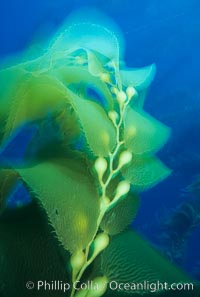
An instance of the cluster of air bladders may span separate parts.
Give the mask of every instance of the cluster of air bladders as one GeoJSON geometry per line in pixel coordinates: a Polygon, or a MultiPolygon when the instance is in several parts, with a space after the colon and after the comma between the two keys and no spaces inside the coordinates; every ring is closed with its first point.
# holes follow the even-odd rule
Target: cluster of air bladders
{"type": "MultiPolygon", "coordinates": [[[[24,125],[35,123],[40,131],[44,131],[45,120],[50,119],[56,127],[58,136],[55,145],[54,141],[44,142],[42,148],[36,152],[34,158],[29,158],[32,147],[37,146],[43,135],[51,133],[47,128],[43,134],[32,139],[25,153],[26,160],[23,164],[11,163],[1,167],[0,180],[2,186],[1,203],[3,212],[6,202],[6,198],[19,179],[23,181],[27,188],[44,209],[60,243],[71,254],[70,267],[73,283],[81,280],[90,266],[93,271],[87,280],[91,280],[99,289],[90,288],[77,291],[72,288],[71,297],[100,297],[106,292],[108,281],[122,282],[161,281],[183,281],[188,279],[184,273],[163,258],[138,235],[128,228],[137,212],[139,204],[139,193],[153,186],[168,176],[171,172],[154,154],[164,145],[169,136],[169,129],[164,125],[143,111],[145,97],[149,86],[155,74],[155,66],[151,65],[140,69],[126,67],[124,60],[124,39],[118,27],[104,16],[94,12],[83,12],[70,17],[48,44],[41,46],[34,46],[12,64],[0,71],[1,88],[0,93],[0,132],[1,150],[5,147],[24,125]]],[[[134,291],[142,294],[147,291],[138,290],[134,291]]]]}

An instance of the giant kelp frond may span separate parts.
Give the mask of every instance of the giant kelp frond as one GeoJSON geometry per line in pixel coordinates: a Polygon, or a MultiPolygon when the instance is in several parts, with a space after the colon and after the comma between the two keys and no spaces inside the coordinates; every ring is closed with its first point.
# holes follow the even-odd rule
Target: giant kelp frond
{"type": "MultiPolygon", "coordinates": [[[[33,137],[25,153],[26,157],[36,156],[35,164],[22,164],[14,168],[45,210],[60,242],[71,254],[72,281],[80,281],[86,270],[95,259],[109,244],[109,236],[123,231],[135,216],[139,205],[138,196],[130,191],[131,185],[133,190],[138,192],[153,186],[171,173],[154,155],[165,143],[169,135],[169,129],[143,111],[143,104],[149,86],[155,74],[155,65],[139,69],[123,67],[123,52],[124,46],[120,31],[111,21],[98,22],[97,13],[80,13],[70,18],[55,35],[47,47],[40,51],[41,55],[33,58],[32,54],[19,64],[4,70],[0,73],[0,83],[8,76],[8,86],[0,89],[0,106],[4,112],[0,112],[1,133],[4,143],[9,141],[13,134],[23,125],[35,123],[41,133],[33,137]],[[45,125],[47,119],[51,119],[51,126],[45,125]],[[81,154],[76,152],[81,146],[81,154]],[[49,134],[45,137],[43,129],[49,134]],[[57,132],[52,129],[55,125],[57,132]],[[57,147],[53,146],[52,141],[57,147]]],[[[122,278],[135,276],[131,271],[132,267],[136,270],[136,281],[141,264],[134,260],[126,265],[128,270],[119,270],[122,278]]],[[[148,252],[135,234],[123,240],[133,243],[132,236],[144,253],[154,257],[154,252],[148,252]]],[[[98,291],[78,292],[84,296],[99,297],[107,290],[101,286],[102,290],[98,291]]],[[[106,268],[104,277],[97,277],[97,282],[102,285],[103,281],[110,277],[110,271],[106,268]]],[[[113,239],[106,259],[110,257],[110,251],[117,257],[113,245],[118,245],[117,240],[113,239]]],[[[155,277],[154,270],[143,261],[141,271],[150,271],[155,277]]],[[[131,257],[138,254],[127,250],[131,257]]],[[[72,288],[71,297],[75,297],[75,290],[72,288]]],[[[121,263],[120,258],[116,258],[117,263],[121,263]]]]}

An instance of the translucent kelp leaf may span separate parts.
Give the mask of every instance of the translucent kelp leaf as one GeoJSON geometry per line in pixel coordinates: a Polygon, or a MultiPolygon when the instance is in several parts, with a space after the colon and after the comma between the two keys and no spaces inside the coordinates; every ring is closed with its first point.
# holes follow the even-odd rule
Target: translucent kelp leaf
{"type": "Polygon", "coordinates": [[[16,184],[18,178],[18,174],[13,170],[9,169],[0,169],[0,213],[2,212],[6,205],[6,199],[12,191],[16,184]]]}
{"type": "Polygon", "coordinates": [[[39,73],[37,74],[44,72],[49,69],[50,63],[52,61],[51,57],[47,55],[47,46],[43,35],[43,38],[39,40],[34,39],[30,40],[28,47],[23,49],[23,51],[15,53],[4,58],[0,61],[1,65],[0,66],[1,70],[0,71],[12,71],[13,74],[20,69],[22,71],[25,73],[39,73]]]}
{"type": "Polygon", "coordinates": [[[20,66],[18,67],[12,67],[0,70],[0,111],[1,113],[4,106],[8,108],[9,106],[8,94],[9,94],[11,89],[13,86],[18,80],[18,78],[25,74],[25,73],[21,67],[20,66]]]}
{"type": "Polygon", "coordinates": [[[142,294],[150,292],[150,288],[142,286],[136,287],[137,284],[144,284],[145,282],[157,284],[158,280],[161,284],[166,282],[170,285],[173,283],[189,282],[189,277],[182,271],[159,254],[155,249],[150,246],[148,242],[141,238],[139,235],[132,231],[127,231],[113,237],[108,247],[103,252],[101,255],[100,267],[96,267],[108,278],[109,282],[123,283],[130,284],[131,288],[126,289],[123,286],[117,289],[122,292],[131,294],[135,293],[142,294]]]}
{"type": "Polygon", "coordinates": [[[132,160],[127,167],[122,168],[122,173],[125,179],[129,181],[129,182],[133,184],[135,190],[139,190],[139,191],[147,189],[153,186],[161,181],[167,177],[171,172],[171,170],[164,165],[160,160],[155,157],[144,155],[134,155],[132,159],[132,160]]]}
{"type": "Polygon", "coordinates": [[[74,108],[77,113],[79,118],[89,146],[93,153],[97,156],[107,156],[112,151],[116,141],[116,135],[114,126],[103,109],[100,105],[94,102],[87,100],[82,99],[76,95],[69,91],[70,99],[74,108]]]}
{"type": "Polygon", "coordinates": [[[164,125],[149,115],[141,111],[140,113],[128,107],[125,115],[124,124],[124,132],[125,144],[129,150],[136,154],[140,154],[150,152],[154,152],[160,149],[164,145],[167,140],[169,136],[169,129],[164,125]]]}
{"type": "Polygon", "coordinates": [[[118,202],[113,208],[106,212],[103,219],[101,224],[101,228],[106,232],[111,235],[114,235],[124,230],[133,220],[138,210],[139,206],[139,198],[136,194],[130,193],[127,197],[118,202]]]}
{"type": "Polygon", "coordinates": [[[49,48],[49,52],[56,52],[57,55],[60,52],[72,52],[78,49],[82,49],[93,50],[100,53],[109,59],[114,61],[118,63],[119,59],[119,51],[123,48],[123,39],[120,31],[118,27],[109,19],[95,10],[89,9],[85,9],[77,12],[71,15],[58,33],[54,37],[49,48]],[[119,40],[120,42],[120,50],[119,49],[119,40]]]}
{"type": "Polygon", "coordinates": [[[20,82],[13,90],[11,99],[12,103],[10,109],[9,115],[5,129],[5,137],[8,137],[15,129],[19,127],[26,122],[37,120],[44,118],[48,114],[57,112],[61,110],[66,103],[66,98],[65,87],[58,81],[52,77],[47,76],[43,75],[36,77],[30,74],[26,74],[28,75],[22,77],[20,82]]]}
{"type": "Polygon", "coordinates": [[[80,87],[84,88],[83,89],[82,95],[84,96],[87,91],[87,88],[90,87],[93,89],[102,96],[103,105],[108,108],[106,109],[108,110],[112,110],[113,106],[113,99],[110,91],[106,84],[101,80],[97,77],[93,76],[88,70],[87,67],[75,66],[70,66],[66,67],[62,67],[60,68],[56,71],[56,75],[65,85],[69,86],[74,84],[74,87],[77,93],[80,92],[80,87]]]}
{"type": "Polygon", "coordinates": [[[59,241],[61,242],[65,249],[71,252],[84,249],[90,241],[96,230],[97,219],[99,214],[99,199],[93,181],[89,175],[87,169],[87,165],[79,160],[78,161],[61,159],[59,160],[52,160],[48,162],[41,163],[33,167],[17,169],[23,179],[39,200],[46,211],[50,221],[54,228],[59,241]]]}
{"type": "Polygon", "coordinates": [[[141,90],[146,89],[151,83],[154,78],[156,70],[155,64],[153,64],[151,65],[143,68],[133,69],[135,68],[131,69],[121,70],[120,71],[122,82],[122,84],[127,87],[129,86],[133,86],[135,88],[140,91],[141,90]]]}
{"type": "Polygon", "coordinates": [[[84,49],[80,49],[70,54],[72,55],[71,59],[71,64],[73,64],[75,66],[80,66],[80,65],[88,69],[89,73],[94,76],[98,76],[101,80],[102,78],[102,74],[104,74],[106,70],[108,61],[108,59],[102,55],[98,53],[93,50],[84,49]]]}
{"type": "Polygon", "coordinates": [[[132,104],[134,108],[141,109],[143,108],[145,100],[147,95],[147,90],[149,89],[145,89],[143,90],[139,92],[138,91],[138,96],[136,96],[131,104],[132,104]]]}
{"type": "Polygon", "coordinates": [[[92,51],[87,50],[88,62],[88,69],[91,74],[95,76],[100,76],[103,72],[104,74],[104,69],[102,64],[100,60],[97,57],[92,51]]]}
{"type": "Polygon", "coordinates": [[[11,67],[9,68],[0,70],[0,142],[2,140],[5,128],[7,117],[8,119],[9,111],[11,106],[12,98],[12,91],[14,87],[15,87],[19,80],[19,76],[20,77],[25,74],[24,73],[23,69],[20,67],[11,67]]]}

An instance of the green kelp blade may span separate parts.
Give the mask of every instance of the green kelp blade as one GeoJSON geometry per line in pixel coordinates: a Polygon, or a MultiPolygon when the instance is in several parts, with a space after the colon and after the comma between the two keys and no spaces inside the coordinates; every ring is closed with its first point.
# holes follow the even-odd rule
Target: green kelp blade
{"type": "Polygon", "coordinates": [[[15,67],[11,67],[4,69],[0,69],[0,107],[0,112],[4,112],[2,110],[3,107],[8,109],[10,104],[8,96],[10,92],[13,87],[14,84],[14,87],[19,80],[19,77],[22,77],[25,73],[25,72],[21,66],[17,66],[15,67]]]}
{"type": "Polygon", "coordinates": [[[122,168],[122,174],[126,180],[130,182],[133,186],[135,191],[142,191],[154,186],[155,185],[170,175],[171,171],[171,170],[164,165],[159,159],[153,156],[143,155],[134,155],[131,162],[130,162],[128,166],[122,168]]]}
{"type": "Polygon", "coordinates": [[[41,163],[32,167],[16,169],[33,193],[38,198],[46,212],[51,223],[55,230],[58,239],[67,251],[73,252],[84,249],[88,244],[94,235],[96,228],[97,220],[99,213],[99,201],[96,189],[87,169],[87,165],[83,161],[61,159],[59,160],[52,160],[48,162],[41,163]]]}
{"type": "Polygon", "coordinates": [[[158,151],[166,142],[170,134],[170,129],[146,113],[142,111],[136,111],[128,106],[125,116],[124,123],[124,132],[125,146],[131,151],[136,154],[150,153],[158,151]]]}
{"type": "Polygon", "coordinates": [[[4,210],[5,206],[5,203],[6,199],[11,193],[13,189],[16,184],[18,177],[18,175],[14,170],[10,169],[0,169],[0,215],[3,210],[4,210]]]}
{"type": "Polygon", "coordinates": [[[83,129],[83,133],[85,134],[87,142],[91,150],[95,156],[108,156],[110,152],[112,152],[116,142],[116,132],[114,126],[104,110],[100,105],[95,102],[81,98],[74,93],[68,90],[69,97],[67,98],[70,100],[73,107],[77,114],[83,129]]]}
{"type": "Polygon", "coordinates": [[[12,91],[18,83],[19,82],[19,78],[23,76],[25,73],[23,69],[19,66],[18,67],[16,66],[17,67],[12,67],[0,70],[0,144],[5,130],[5,128],[6,122],[8,118],[10,107],[11,109],[12,100],[13,94],[12,96],[12,91]]]}
{"type": "Polygon", "coordinates": [[[148,90],[149,89],[145,89],[143,90],[139,92],[138,91],[138,95],[135,99],[134,97],[133,103],[132,101],[131,104],[138,109],[142,109],[144,105],[148,90]]]}
{"type": "MultiPolygon", "coordinates": [[[[100,54],[94,51],[82,48],[79,49],[71,53],[71,66],[81,66],[88,69],[88,71],[91,75],[100,77],[101,74],[105,72],[104,66],[108,61],[108,59],[100,54]]],[[[62,63],[60,66],[63,66],[62,63]]],[[[57,63],[58,65],[59,66],[59,63],[57,63]]]]}
{"type": "Polygon", "coordinates": [[[57,79],[47,75],[43,75],[35,77],[31,74],[27,74],[22,77],[20,82],[13,87],[11,98],[7,99],[12,103],[10,107],[9,115],[5,129],[5,133],[4,137],[6,138],[10,136],[14,130],[18,128],[26,122],[28,122],[42,119],[49,114],[53,114],[59,111],[64,107],[66,103],[65,88],[57,79]]]}
{"type": "Polygon", "coordinates": [[[103,65],[99,59],[97,57],[94,52],[87,50],[88,64],[88,71],[94,76],[100,76],[104,71],[103,65]]]}
{"type": "Polygon", "coordinates": [[[56,70],[56,74],[55,74],[63,83],[69,87],[73,85],[76,92],[77,93],[81,92],[80,91],[80,86],[84,87],[84,93],[80,95],[85,96],[88,88],[92,89],[99,94],[102,98],[103,104],[106,108],[108,110],[112,110],[113,108],[113,100],[112,95],[107,85],[101,80],[97,77],[93,76],[88,70],[87,67],[82,66],[70,66],[66,67],[60,67],[60,68],[56,70]]]}
{"type": "Polygon", "coordinates": [[[113,281],[118,283],[124,283],[135,284],[131,290],[123,290],[123,285],[120,292],[132,294],[137,293],[142,295],[150,292],[150,289],[142,289],[141,285],[138,290],[136,285],[140,283],[157,283],[158,281],[161,283],[167,282],[169,284],[176,283],[189,282],[189,277],[184,272],[170,262],[160,254],[145,240],[134,231],[127,231],[114,236],[111,240],[109,246],[105,249],[101,255],[101,258],[96,268],[99,272],[99,270],[108,278],[109,282],[113,281]]]}
{"type": "Polygon", "coordinates": [[[111,86],[113,82],[116,78],[112,75],[115,73],[115,75],[117,70],[118,72],[117,64],[113,64],[113,62],[111,62],[99,53],[89,50],[87,50],[88,70],[92,75],[98,77],[100,81],[107,84],[111,86]],[[111,63],[110,68],[109,67],[109,63],[111,63]]]}
{"type": "Polygon", "coordinates": [[[121,80],[122,78],[122,83],[125,87],[132,86],[138,90],[139,91],[148,88],[154,78],[156,70],[155,64],[153,64],[151,65],[146,67],[140,68],[132,68],[123,70],[120,70],[121,80]]]}
{"type": "Polygon", "coordinates": [[[111,235],[114,235],[123,231],[133,220],[137,213],[139,206],[139,196],[134,193],[129,193],[127,197],[118,202],[114,207],[106,212],[103,219],[101,223],[101,228],[107,233],[111,235]]]}
{"type": "Polygon", "coordinates": [[[144,105],[148,92],[148,88],[142,90],[138,92],[137,93],[137,94],[131,101],[129,105],[129,107],[133,108],[135,110],[139,111],[143,109],[144,105]]]}

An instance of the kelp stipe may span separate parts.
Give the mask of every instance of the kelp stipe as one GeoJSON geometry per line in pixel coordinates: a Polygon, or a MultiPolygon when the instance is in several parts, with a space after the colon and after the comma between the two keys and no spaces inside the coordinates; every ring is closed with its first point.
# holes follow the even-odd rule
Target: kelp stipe
{"type": "MultiPolygon", "coordinates": [[[[167,266],[166,270],[155,263],[161,261],[161,257],[133,232],[124,231],[136,214],[139,204],[138,192],[148,189],[169,175],[170,171],[154,154],[166,143],[170,129],[145,113],[143,109],[145,94],[155,74],[155,66],[151,65],[140,70],[121,67],[123,60],[123,52],[115,31],[119,32],[116,25],[114,30],[87,18],[80,22],[80,17],[65,23],[68,25],[58,32],[40,57],[1,71],[1,78],[8,73],[13,76],[17,73],[16,81],[8,80],[10,87],[3,91],[2,105],[7,112],[0,118],[3,128],[2,142],[7,141],[20,126],[29,123],[37,123],[38,127],[49,115],[62,132],[62,140],[67,153],[67,157],[59,149],[49,155],[49,146],[43,147],[43,154],[38,153],[38,159],[33,163],[28,162],[27,166],[15,167],[7,171],[1,170],[2,181],[10,180],[1,196],[1,200],[5,200],[11,186],[20,177],[35,198],[45,210],[60,243],[71,253],[70,268],[73,283],[81,281],[91,264],[95,263],[95,272],[90,277],[99,289],[90,288],[76,292],[73,287],[71,297],[75,296],[100,297],[107,291],[107,282],[116,276],[115,260],[120,264],[121,280],[135,275],[129,274],[131,269],[137,269],[141,272],[135,280],[141,281],[144,273],[145,279],[156,280],[160,270],[169,282],[174,274],[177,282],[187,280],[186,276],[164,260],[162,264],[167,266]],[[130,243],[129,249],[136,243],[136,253],[128,249],[130,263],[127,267],[125,248],[116,258],[110,257],[110,252],[115,255],[119,240],[130,243]],[[95,101],[91,93],[91,88],[103,98],[104,105],[95,101]],[[78,145],[73,141],[84,138],[81,152],[77,150],[78,145]],[[138,261],[138,255],[145,258],[146,263],[138,261]],[[153,254],[154,260],[148,268],[148,262],[153,254]],[[49,157],[45,159],[45,151],[49,157]]],[[[32,145],[37,147],[37,137],[32,139],[32,145]]]]}

